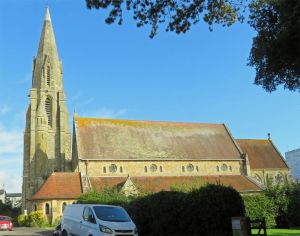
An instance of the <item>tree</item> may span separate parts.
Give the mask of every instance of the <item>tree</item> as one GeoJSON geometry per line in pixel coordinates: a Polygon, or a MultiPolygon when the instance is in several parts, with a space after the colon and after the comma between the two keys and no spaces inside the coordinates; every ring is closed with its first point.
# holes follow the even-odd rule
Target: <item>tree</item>
{"type": "Polygon", "coordinates": [[[166,24],[166,31],[174,31],[178,34],[185,33],[190,29],[191,25],[200,22],[201,18],[209,25],[211,31],[214,23],[221,24],[224,26],[229,26],[238,20],[242,21],[243,19],[242,11],[243,7],[243,2],[247,0],[186,0],[165,0],[161,1],[157,0],[86,0],[87,7],[90,9],[94,8],[99,9],[104,9],[111,8],[109,15],[106,19],[106,23],[111,24],[117,21],[121,25],[123,21],[123,9],[125,8],[129,11],[133,10],[133,19],[137,21],[137,28],[146,25],[151,25],[151,30],[150,37],[153,38],[157,33],[159,23],[160,24],[166,24]]]}
{"type": "Polygon", "coordinates": [[[249,59],[249,65],[255,67],[256,71],[255,84],[260,85],[267,91],[270,92],[274,91],[280,85],[284,85],[284,88],[294,91],[296,90],[300,91],[300,0],[255,0],[250,5],[250,18],[249,23],[257,32],[257,36],[253,38],[253,43],[249,59]]]}
{"type": "Polygon", "coordinates": [[[256,68],[256,75],[254,83],[263,87],[266,91],[270,92],[275,91],[278,86],[282,85],[287,89],[294,91],[300,91],[300,1],[298,0],[193,0],[90,0],[86,0],[87,8],[104,9],[110,8],[110,13],[106,19],[106,23],[111,24],[117,21],[121,25],[123,21],[123,10],[133,11],[133,18],[137,23],[137,27],[141,27],[147,25],[151,26],[150,38],[152,38],[157,34],[159,25],[165,26],[166,31],[174,31],[178,34],[185,33],[189,30],[192,25],[199,23],[201,19],[209,25],[209,29],[212,30],[214,24],[220,24],[223,26],[230,26],[237,21],[243,21],[247,2],[250,14],[248,23],[257,31],[257,36],[253,38],[253,43],[249,58],[249,65],[256,68]]]}

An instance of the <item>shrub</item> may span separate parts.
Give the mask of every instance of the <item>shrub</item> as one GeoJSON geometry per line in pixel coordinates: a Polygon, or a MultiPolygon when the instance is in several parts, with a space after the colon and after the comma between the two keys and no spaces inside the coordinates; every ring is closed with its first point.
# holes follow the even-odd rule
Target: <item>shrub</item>
{"type": "Polygon", "coordinates": [[[34,226],[37,227],[35,226],[41,227],[46,225],[47,221],[45,217],[44,216],[42,211],[33,211],[29,213],[28,217],[28,221],[30,226],[34,226]]]}
{"type": "Polygon", "coordinates": [[[23,214],[19,215],[17,218],[17,222],[19,226],[25,226],[25,215],[23,214]]]}
{"type": "Polygon", "coordinates": [[[275,220],[278,209],[278,207],[274,202],[274,201],[265,195],[263,194],[259,194],[257,195],[247,195],[243,196],[246,212],[246,216],[248,216],[251,220],[260,219],[264,217],[266,221],[266,225],[269,229],[277,225],[275,220]]]}
{"type": "Polygon", "coordinates": [[[114,189],[106,189],[101,192],[98,192],[93,190],[83,194],[78,198],[78,203],[87,204],[104,204],[119,205],[125,207],[127,206],[130,201],[130,198],[114,189]]]}
{"type": "Polygon", "coordinates": [[[300,183],[290,183],[292,184],[270,186],[265,190],[264,194],[270,199],[271,199],[278,208],[276,214],[276,222],[278,227],[293,227],[300,226],[300,183]]]}
{"type": "Polygon", "coordinates": [[[209,184],[191,192],[187,196],[185,200],[184,217],[182,220],[183,224],[181,229],[185,229],[184,234],[189,235],[210,235],[208,236],[217,235],[231,235],[232,230],[231,221],[231,217],[244,216],[245,212],[243,201],[239,193],[231,187],[227,187],[220,185],[209,184]]]}
{"type": "Polygon", "coordinates": [[[182,219],[182,213],[184,205],[184,199],[186,196],[186,194],[179,192],[168,192],[165,191],[146,196],[138,199],[132,202],[132,204],[128,207],[128,211],[131,216],[136,224],[138,228],[140,235],[182,235],[180,228],[180,222],[182,219]]]}
{"type": "Polygon", "coordinates": [[[128,209],[139,230],[140,235],[200,235],[204,236],[223,235],[231,235],[231,217],[244,215],[244,207],[242,198],[237,191],[232,188],[219,185],[208,185],[188,193],[178,192],[161,192],[144,197],[132,202],[128,209]]]}

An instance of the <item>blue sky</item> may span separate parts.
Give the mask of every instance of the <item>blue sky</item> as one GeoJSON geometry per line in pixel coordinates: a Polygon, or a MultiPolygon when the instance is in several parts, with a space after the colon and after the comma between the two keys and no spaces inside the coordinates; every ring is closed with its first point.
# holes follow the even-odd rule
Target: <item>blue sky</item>
{"type": "MultiPolygon", "coordinates": [[[[300,147],[300,128],[299,124],[300,108],[299,93],[291,92],[281,88],[272,93],[267,93],[260,87],[253,85],[255,73],[254,69],[246,65],[254,33],[246,23],[226,28],[215,26],[213,32],[208,31],[208,26],[202,23],[195,26],[185,35],[177,35],[173,33],[166,33],[161,28],[157,37],[153,39],[148,38],[150,28],[136,28],[134,22],[126,16],[123,26],[105,24],[104,20],[109,12],[86,9],[84,0],[48,0],[50,11],[60,58],[63,62],[63,78],[68,108],[71,115],[75,109],[79,116],[123,118],[128,119],[195,122],[206,123],[226,123],[235,138],[266,139],[269,131],[273,141],[283,156],[286,152],[300,147]]],[[[45,13],[46,1],[38,0],[0,0],[0,179],[0,189],[4,184],[8,192],[21,191],[22,167],[23,132],[25,120],[25,114],[29,101],[27,96],[31,85],[32,58],[36,55],[45,13]]]]}

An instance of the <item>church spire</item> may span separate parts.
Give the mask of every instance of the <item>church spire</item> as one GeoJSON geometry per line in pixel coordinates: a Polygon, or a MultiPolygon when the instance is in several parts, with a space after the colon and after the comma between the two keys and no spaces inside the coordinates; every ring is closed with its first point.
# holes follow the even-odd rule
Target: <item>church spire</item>
{"type": "Polygon", "coordinates": [[[61,77],[60,79],[62,73],[61,68],[61,63],[59,60],[56,44],[54,33],[51,20],[49,8],[47,6],[46,10],[44,22],[39,44],[37,56],[34,60],[33,65],[33,88],[46,88],[56,86],[61,87],[61,77]]]}

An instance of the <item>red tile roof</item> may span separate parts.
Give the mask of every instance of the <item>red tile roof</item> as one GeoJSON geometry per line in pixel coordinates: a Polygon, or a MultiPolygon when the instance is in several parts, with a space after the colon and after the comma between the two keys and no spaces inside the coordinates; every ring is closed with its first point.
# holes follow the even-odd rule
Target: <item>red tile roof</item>
{"type": "Polygon", "coordinates": [[[45,199],[74,199],[78,197],[82,193],[82,189],[80,173],[78,172],[71,173],[67,172],[55,172],[47,178],[47,179],[37,192],[35,194],[32,198],[32,200],[45,199]]]}
{"type": "Polygon", "coordinates": [[[99,119],[74,117],[75,124],[76,146],[79,159],[141,159],[212,159],[217,160],[240,159],[241,154],[233,139],[224,124],[209,124],[195,123],[173,122],[147,121],[109,119],[99,119]]]}
{"type": "MultiPolygon", "coordinates": [[[[238,191],[242,192],[261,191],[262,189],[257,185],[245,176],[239,175],[219,175],[217,176],[162,176],[140,177],[130,177],[132,181],[139,191],[143,193],[149,193],[158,192],[163,190],[168,191],[172,189],[172,187],[176,188],[185,187],[189,188],[202,186],[207,183],[216,184],[220,183],[226,186],[231,186],[238,191]]],[[[90,181],[93,188],[97,191],[101,191],[106,188],[110,188],[118,186],[122,187],[127,178],[125,177],[90,177],[90,181]]]]}
{"type": "Polygon", "coordinates": [[[271,140],[261,140],[243,139],[240,139],[236,140],[241,149],[248,155],[250,167],[252,169],[266,169],[270,168],[272,169],[277,168],[275,169],[281,168],[288,169],[288,167],[283,158],[277,149],[276,149],[271,140]]]}

